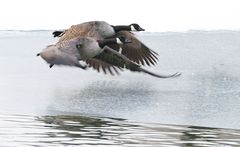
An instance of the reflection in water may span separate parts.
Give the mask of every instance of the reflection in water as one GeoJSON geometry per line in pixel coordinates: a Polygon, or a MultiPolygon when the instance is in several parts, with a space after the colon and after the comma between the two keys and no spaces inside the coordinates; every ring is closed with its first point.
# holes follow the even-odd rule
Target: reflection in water
{"type": "Polygon", "coordinates": [[[155,96],[156,91],[152,90],[150,85],[143,81],[133,81],[129,82],[123,81],[115,81],[109,80],[111,81],[96,81],[86,85],[86,86],[79,88],[72,89],[62,88],[56,90],[54,97],[53,103],[49,107],[49,111],[55,110],[59,111],[84,113],[85,114],[95,114],[107,116],[118,116],[135,112],[137,110],[144,109],[151,106],[153,102],[150,100],[155,96]]]}
{"type": "Polygon", "coordinates": [[[0,134],[1,146],[58,146],[63,145],[65,146],[82,145],[97,146],[95,145],[110,146],[166,146],[164,147],[173,146],[219,146],[223,145],[236,146],[240,146],[240,131],[234,130],[188,126],[167,125],[153,124],[144,124],[129,122],[123,119],[105,118],[82,116],[63,115],[51,116],[43,116],[39,117],[20,115],[8,115],[0,114],[0,134]]]}
{"type": "Polygon", "coordinates": [[[82,86],[67,86],[63,87],[59,86],[55,90],[52,96],[52,102],[48,104],[47,114],[54,115],[57,113],[50,113],[56,111],[86,114],[108,117],[117,117],[139,122],[155,122],[167,124],[176,124],[193,125],[214,127],[227,128],[239,128],[239,117],[240,109],[238,109],[239,95],[239,78],[232,75],[224,70],[222,71],[218,69],[207,72],[207,74],[203,73],[188,75],[185,77],[177,79],[155,82],[151,79],[147,81],[131,80],[127,81],[123,80],[94,80],[81,85],[82,86]]]}

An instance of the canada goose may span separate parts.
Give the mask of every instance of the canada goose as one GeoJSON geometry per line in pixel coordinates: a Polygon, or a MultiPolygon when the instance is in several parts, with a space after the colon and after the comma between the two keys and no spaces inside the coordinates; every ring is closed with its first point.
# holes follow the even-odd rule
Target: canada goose
{"type": "Polygon", "coordinates": [[[135,23],[133,23],[129,25],[121,25],[115,26],[111,25],[104,21],[88,21],[90,22],[85,22],[77,25],[73,25],[68,29],[64,31],[55,31],[52,33],[54,37],[61,37],[59,41],[70,39],[79,36],[84,36],[93,37],[99,39],[105,38],[112,37],[118,32],[123,30],[128,31],[145,31],[145,30],[135,23]],[[66,34],[67,32],[67,35],[63,35],[66,34]],[[65,37],[62,37],[63,36],[65,37]]]}
{"type": "MultiPolygon", "coordinates": [[[[127,57],[131,60],[139,64],[144,65],[154,65],[157,63],[158,57],[157,59],[158,54],[154,51],[150,49],[139,40],[135,37],[134,38],[134,33],[128,32],[133,30],[140,31],[145,31],[137,24],[133,24],[126,26],[113,26],[103,21],[89,21],[91,22],[86,22],[81,24],[70,26],[72,27],[63,32],[59,31],[52,32],[54,36],[60,36],[59,42],[77,37],[81,36],[92,37],[96,39],[96,40],[100,40],[113,37],[117,37],[122,36],[126,38],[132,39],[132,43],[121,45],[113,45],[110,47],[118,51],[127,57]]],[[[102,67],[102,71],[104,67],[100,65],[99,67],[102,67]]]]}
{"type": "Polygon", "coordinates": [[[137,64],[130,60],[126,57],[108,46],[108,44],[121,44],[126,43],[124,44],[130,43],[130,41],[123,37],[96,41],[95,39],[88,37],[80,37],[64,41],[58,44],[49,46],[40,53],[36,55],[40,56],[39,55],[50,64],[50,69],[54,64],[63,65],[76,66],[81,68],[85,70],[86,66],[83,66],[77,61],[82,60],[90,60],[92,59],[98,61],[102,61],[109,64],[109,65],[113,67],[114,71],[117,68],[121,69],[125,68],[128,69],[132,71],[143,72],[156,77],[161,78],[165,78],[176,77],[180,75],[180,73],[177,73],[170,75],[165,76],[156,74],[142,68],[137,64]]]}
{"type": "Polygon", "coordinates": [[[129,43],[130,41],[122,37],[115,38],[96,41],[95,39],[88,37],[79,37],[72,39],[64,41],[60,43],[54,45],[50,45],[46,47],[43,51],[37,54],[37,56],[41,56],[46,62],[50,64],[50,68],[54,65],[61,65],[76,66],[81,68],[84,69],[87,67],[82,65],[78,61],[81,60],[85,61],[87,59],[95,57],[103,51],[102,49],[105,45],[112,44],[118,44],[129,43]]]}

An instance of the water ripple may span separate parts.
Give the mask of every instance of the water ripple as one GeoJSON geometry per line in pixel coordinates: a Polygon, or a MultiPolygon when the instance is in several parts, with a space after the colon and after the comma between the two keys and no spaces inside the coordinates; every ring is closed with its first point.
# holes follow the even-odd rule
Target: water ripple
{"type": "Polygon", "coordinates": [[[82,116],[61,115],[55,116],[37,116],[15,115],[0,114],[0,134],[1,146],[71,146],[80,145],[97,146],[95,145],[104,146],[158,146],[172,147],[175,146],[199,146],[203,147],[218,146],[240,146],[240,131],[238,130],[212,128],[193,126],[164,125],[158,124],[146,124],[129,122],[123,119],[105,118],[82,116]]]}

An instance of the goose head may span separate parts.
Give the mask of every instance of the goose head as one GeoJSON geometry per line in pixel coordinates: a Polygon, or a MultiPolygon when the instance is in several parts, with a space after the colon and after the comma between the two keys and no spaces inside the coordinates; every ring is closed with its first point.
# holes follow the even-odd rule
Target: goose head
{"type": "Polygon", "coordinates": [[[131,31],[145,31],[145,29],[141,28],[138,24],[134,23],[130,25],[131,29],[131,31]]]}
{"type": "Polygon", "coordinates": [[[118,36],[120,37],[116,37],[116,43],[119,44],[125,44],[133,42],[129,39],[123,36],[118,36]]]}

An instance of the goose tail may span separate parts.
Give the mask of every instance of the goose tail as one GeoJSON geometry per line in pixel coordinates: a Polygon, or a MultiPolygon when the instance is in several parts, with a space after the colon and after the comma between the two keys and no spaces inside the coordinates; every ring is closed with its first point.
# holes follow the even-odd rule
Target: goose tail
{"type": "Polygon", "coordinates": [[[52,34],[54,38],[57,37],[61,37],[61,36],[63,32],[64,31],[54,31],[52,34]]]}

